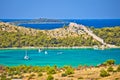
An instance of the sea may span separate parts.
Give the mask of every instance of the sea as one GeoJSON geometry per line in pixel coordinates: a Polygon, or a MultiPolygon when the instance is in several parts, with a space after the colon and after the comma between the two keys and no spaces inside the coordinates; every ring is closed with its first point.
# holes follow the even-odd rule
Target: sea
{"type": "Polygon", "coordinates": [[[76,67],[80,65],[96,66],[104,62],[109,59],[114,59],[116,62],[116,64],[120,64],[120,50],[119,48],[113,49],[97,50],[95,50],[91,48],[82,48],[84,49],[80,48],[82,49],[43,49],[40,53],[38,49],[4,49],[0,50],[0,65],[11,66],[23,65],[40,66],[44,66],[48,65],[52,66],[57,65],[58,67],[62,67],[66,65],[70,65],[71,66],[76,67]],[[26,54],[26,50],[27,52],[28,57],[29,55],[29,60],[25,60],[24,57],[26,54]],[[47,51],[47,55],[46,53],[47,51]]]}
{"type": "MultiPolygon", "coordinates": [[[[43,52],[39,52],[38,49],[0,49],[0,65],[11,66],[24,65],[41,66],[51,65],[50,66],[56,65],[60,67],[62,67],[66,65],[70,65],[74,67],[77,67],[79,65],[86,65],[90,66],[91,65],[95,66],[100,64],[109,59],[114,59],[116,62],[116,64],[120,64],[120,48],[110,49],[100,50],[88,49],[83,48],[79,49],[45,49],[41,51],[43,52]],[[26,50],[29,57],[29,60],[25,60],[24,57],[26,53],[26,50]],[[46,53],[47,51],[47,55],[46,53]]],[[[93,27],[98,28],[109,27],[120,26],[120,19],[60,19],[62,20],[66,23],[49,23],[31,24],[19,24],[19,26],[23,27],[27,27],[36,29],[45,30],[49,30],[59,28],[61,28],[65,26],[69,25],[70,22],[74,22],[80,24],[90,27],[92,26],[93,27]]],[[[5,22],[10,22],[26,20],[31,20],[29,19],[0,19],[0,21],[5,22]]]]}
{"type": "MultiPolygon", "coordinates": [[[[120,26],[120,19],[58,19],[60,20],[64,22],[64,23],[59,22],[61,23],[47,23],[33,24],[19,24],[19,26],[23,26],[24,27],[37,29],[44,30],[49,30],[59,28],[61,28],[65,26],[68,26],[70,22],[76,22],[74,23],[85,25],[85,26],[97,28],[110,27],[120,26]]],[[[28,20],[28,21],[33,19],[0,19],[0,21],[4,22],[8,22],[21,21],[28,20]]]]}

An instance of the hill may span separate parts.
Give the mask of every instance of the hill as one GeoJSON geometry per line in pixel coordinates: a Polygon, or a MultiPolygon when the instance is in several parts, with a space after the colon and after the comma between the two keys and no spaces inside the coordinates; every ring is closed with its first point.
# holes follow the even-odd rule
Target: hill
{"type": "MultiPolygon", "coordinates": [[[[66,26],[63,28],[56,29],[50,30],[39,30],[28,28],[17,26],[6,23],[1,22],[0,25],[0,46],[1,48],[10,47],[26,47],[30,46],[37,47],[70,47],[77,46],[75,47],[87,46],[91,46],[98,45],[98,46],[102,45],[102,43],[90,34],[88,33],[92,30],[93,30],[94,33],[104,39],[106,43],[110,43],[106,41],[109,37],[108,35],[107,35],[105,39],[102,35],[100,36],[101,32],[100,34],[101,29],[94,29],[89,30],[89,28],[85,27],[85,29],[83,29],[83,26],[77,27],[69,25],[70,26],[66,26]],[[86,31],[90,30],[89,31],[89,32],[86,31]],[[85,30],[86,29],[88,30],[85,30]]],[[[111,29],[111,34],[117,34],[116,38],[114,39],[113,37],[112,40],[114,41],[113,45],[115,45],[119,46],[120,44],[120,43],[118,43],[120,40],[120,35],[115,31],[119,31],[120,30],[119,26],[118,28],[114,27],[115,28],[109,28],[107,29],[111,29]],[[112,32],[114,29],[114,33],[112,32]],[[116,43],[116,39],[117,37],[117,41],[116,43]]],[[[104,30],[108,30],[104,28],[102,31],[104,33],[104,30]]],[[[105,34],[109,34],[109,33],[106,32],[105,34]]]]}

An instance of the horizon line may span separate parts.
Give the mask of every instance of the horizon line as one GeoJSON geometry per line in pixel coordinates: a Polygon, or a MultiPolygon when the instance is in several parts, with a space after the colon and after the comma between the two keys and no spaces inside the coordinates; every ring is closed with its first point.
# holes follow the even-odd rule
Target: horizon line
{"type": "Polygon", "coordinates": [[[72,20],[77,19],[83,19],[81,20],[86,19],[120,19],[120,18],[0,18],[1,19],[74,19],[72,20]]]}

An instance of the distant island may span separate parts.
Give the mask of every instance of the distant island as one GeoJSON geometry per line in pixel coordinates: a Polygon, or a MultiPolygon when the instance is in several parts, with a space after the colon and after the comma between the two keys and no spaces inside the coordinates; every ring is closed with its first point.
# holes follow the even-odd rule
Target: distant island
{"type": "Polygon", "coordinates": [[[118,26],[110,28],[93,28],[89,28],[83,25],[77,25],[76,23],[72,23],[68,25],[70,26],[65,26],[62,28],[55,29],[51,30],[38,30],[30,28],[28,28],[12,25],[8,23],[0,22],[0,48],[4,48],[19,47],[92,47],[96,45],[100,47],[103,45],[108,47],[110,46],[111,47],[120,46],[120,27],[118,26]]]}
{"type": "Polygon", "coordinates": [[[10,24],[18,26],[18,25],[23,24],[40,24],[43,23],[41,24],[45,23],[43,24],[48,23],[69,23],[58,19],[50,19],[44,18],[40,18],[38,19],[30,19],[17,21],[7,22],[10,24]]]}

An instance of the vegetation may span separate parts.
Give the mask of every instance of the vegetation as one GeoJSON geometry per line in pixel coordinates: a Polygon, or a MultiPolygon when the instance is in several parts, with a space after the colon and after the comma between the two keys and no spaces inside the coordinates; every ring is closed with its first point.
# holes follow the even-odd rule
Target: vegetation
{"type": "Polygon", "coordinates": [[[117,27],[108,28],[94,29],[92,27],[93,32],[98,36],[102,38],[103,38],[106,43],[118,46],[120,46],[120,26],[115,26],[117,27]]]}
{"type": "MultiPolygon", "coordinates": [[[[86,46],[101,45],[98,41],[94,40],[92,37],[87,34],[81,34],[77,36],[68,36],[61,38],[54,38],[49,36],[45,33],[44,33],[41,31],[37,31],[30,28],[17,28],[17,26],[7,25],[9,24],[2,24],[1,22],[0,27],[0,48],[15,47],[26,47],[30,46],[37,47],[59,47],[64,46],[64,47],[81,46],[86,46]]],[[[91,28],[95,34],[99,36],[104,39],[105,42],[111,44],[115,45],[120,46],[120,27],[115,27],[111,28],[105,28],[97,29],[91,28]]],[[[63,27],[66,28],[66,27],[67,26],[63,27]]],[[[71,33],[70,33],[71,35],[73,34],[71,33]]]]}
{"type": "Polygon", "coordinates": [[[69,75],[74,73],[74,69],[70,66],[65,66],[66,71],[65,72],[66,75],[69,75]]]}
{"type": "Polygon", "coordinates": [[[47,72],[47,74],[55,74],[56,72],[55,68],[49,68],[47,72]]]}
{"type": "Polygon", "coordinates": [[[120,64],[117,69],[118,72],[120,72],[120,64]]]}
{"type": "Polygon", "coordinates": [[[102,77],[106,77],[111,75],[106,71],[103,69],[100,71],[100,76],[102,77]]]}
{"type": "Polygon", "coordinates": [[[115,64],[115,60],[111,59],[110,59],[106,61],[101,65],[106,65],[104,66],[110,65],[114,65],[115,64]]]}
{"type": "Polygon", "coordinates": [[[114,65],[115,64],[115,60],[111,59],[110,59],[105,62],[109,65],[114,65]]]}
{"type": "MultiPolygon", "coordinates": [[[[92,67],[87,66],[89,67],[79,66],[80,67],[79,70],[76,68],[74,68],[70,66],[66,66],[58,68],[55,64],[55,66],[29,66],[21,65],[19,66],[0,66],[0,79],[3,80],[19,79],[23,79],[23,78],[27,80],[36,79],[37,77],[37,80],[45,78],[43,79],[48,80],[52,80],[56,79],[55,80],[59,79],[59,77],[61,77],[61,79],[65,77],[66,78],[71,77],[71,79],[75,77],[76,75],[76,71],[80,76],[76,77],[78,80],[82,79],[86,79],[83,75],[85,75],[84,71],[85,71],[89,74],[86,74],[87,75],[89,76],[91,72],[90,73],[86,71],[95,69],[97,70],[97,74],[96,71],[93,71],[95,73],[92,75],[96,74],[101,75],[98,77],[100,78],[110,76],[114,73],[117,74],[119,74],[120,70],[120,65],[118,66],[114,65],[109,65],[102,67],[104,66],[100,67],[101,66],[97,67],[98,68],[94,67],[93,68],[93,69],[89,69],[92,67]],[[57,77],[55,77],[56,73],[58,76],[58,74],[62,76],[57,77]],[[113,70],[117,69],[116,70],[116,71],[113,70]],[[82,73],[84,74],[80,75],[82,73]],[[107,69],[105,68],[108,67],[107,69]],[[100,70],[100,74],[99,73],[100,70]],[[81,72],[79,73],[77,72],[81,72]],[[72,74],[74,75],[71,75],[72,74]]],[[[109,60],[105,61],[107,62],[111,61],[109,60]]],[[[116,78],[119,79],[119,76],[116,78]]],[[[112,64],[114,63],[112,61],[112,63],[110,62],[112,64]]],[[[116,77],[113,79],[114,80],[116,77]]]]}
{"type": "Polygon", "coordinates": [[[15,47],[26,47],[30,46],[33,47],[31,46],[36,47],[59,47],[63,46],[67,47],[78,46],[87,46],[100,45],[100,43],[95,40],[93,40],[93,38],[89,36],[86,38],[84,37],[87,35],[81,35],[77,37],[72,37],[60,38],[58,39],[47,36],[45,33],[41,32],[37,33],[39,34],[34,35],[24,34],[20,32],[12,32],[0,31],[0,48],[15,47]]]}
{"type": "Polygon", "coordinates": [[[82,80],[83,78],[84,77],[79,77],[78,80],[82,80]]]}
{"type": "Polygon", "coordinates": [[[47,80],[54,80],[54,77],[50,75],[47,77],[47,80]]]}
{"type": "Polygon", "coordinates": [[[62,77],[66,77],[68,75],[66,73],[62,73],[61,75],[62,77]]]}
{"type": "Polygon", "coordinates": [[[106,70],[109,72],[113,72],[114,70],[112,66],[111,66],[106,70]]]}
{"type": "Polygon", "coordinates": [[[39,74],[38,72],[38,75],[39,77],[44,75],[40,72],[39,74]]]}

